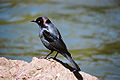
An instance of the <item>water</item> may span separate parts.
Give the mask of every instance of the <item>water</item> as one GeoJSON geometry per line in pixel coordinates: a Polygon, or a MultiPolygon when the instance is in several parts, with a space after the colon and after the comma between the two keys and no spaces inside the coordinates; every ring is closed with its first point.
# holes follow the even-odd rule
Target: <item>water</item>
{"type": "MultiPolygon", "coordinates": [[[[103,0],[99,2],[98,0],[92,0],[88,2],[87,0],[81,1],[82,0],[78,1],[76,0],[74,1],[70,0],[69,2],[63,0],[59,1],[55,0],[43,0],[45,1],[39,0],[23,0],[25,1],[19,0],[1,0],[0,3],[0,55],[1,57],[5,57],[9,59],[16,59],[28,61],[28,62],[31,61],[32,57],[37,56],[35,57],[43,56],[47,55],[49,52],[42,44],[38,36],[38,29],[37,25],[30,22],[31,20],[35,19],[40,16],[45,16],[49,17],[51,21],[55,24],[61,33],[67,46],[75,61],[76,61],[83,71],[96,76],[101,80],[120,80],[120,6],[117,6],[120,2],[119,0],[110,0],[110,2],[107,1],[109,0],[103,0]]],[[[60,55],[58,57],[65,62],[69,63],[65,58],[60,55]]],[[[50,55],[54,57],[54,54],[50,55]]]]}

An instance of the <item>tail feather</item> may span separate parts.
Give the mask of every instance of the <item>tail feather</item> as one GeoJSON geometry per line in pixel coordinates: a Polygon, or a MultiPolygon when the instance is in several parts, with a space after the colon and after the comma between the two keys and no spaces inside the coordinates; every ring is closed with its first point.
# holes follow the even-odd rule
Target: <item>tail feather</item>
{"type": "Polygon", "coordinates": [[[81,69],[79,67],[72,58],[70,53],[68,51],[67,53],[63,53],[62,55],[71,62],[72,65],[76,70],[81,71],[81,69]]]}

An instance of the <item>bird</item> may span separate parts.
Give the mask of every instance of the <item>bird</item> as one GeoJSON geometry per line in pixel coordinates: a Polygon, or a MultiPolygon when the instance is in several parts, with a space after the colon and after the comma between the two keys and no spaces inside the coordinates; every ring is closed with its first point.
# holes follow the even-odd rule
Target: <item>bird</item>
{"type": "Polygon", "coordinates": [[[58,54],[59,53],[65,57],[69,62],[70,60],[70,62],[72,65],[74,69],[74,70],[78,71],[82,71],[81,70],[74,60],[72,58],[71,54],[69,53],[67,48],[59,31],[55,25],[51,22],[51,20],[44,16],[41,16],[36,19],[31,21],[31,22],[37,23],[39,27],[39,36],[41,41],[46,48],[50,50],[50,53],[44,58],[46,58],[55,51],[57,52],[55,56],[53,57],[56,58],[58,54]]]}

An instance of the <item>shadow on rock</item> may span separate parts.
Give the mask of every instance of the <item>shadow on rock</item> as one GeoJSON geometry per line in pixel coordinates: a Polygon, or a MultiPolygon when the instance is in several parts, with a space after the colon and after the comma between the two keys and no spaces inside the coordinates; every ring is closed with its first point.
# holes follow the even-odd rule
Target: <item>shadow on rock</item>
{"type": "Polygon", "coordinates": [[[66,63],[64,63],[58,59],[50,57],[60,63],[65,67],[70,70],[70,71],[74,73],[75,77],[79,80],[83,80],[83,78],[81,74],[80,75],[79,71],[75,70],[74,68],[70,66],[66,63]]]}

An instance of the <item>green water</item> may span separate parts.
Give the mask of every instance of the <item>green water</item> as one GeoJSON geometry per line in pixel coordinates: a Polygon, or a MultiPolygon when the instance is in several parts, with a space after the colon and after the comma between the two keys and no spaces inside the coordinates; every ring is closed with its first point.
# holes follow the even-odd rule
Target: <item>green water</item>
{"type": "MultiPolygon", "coordinates": [[[[42,44],[39,38],[38,33],[38,29],[37,25],[30,22],[31,20],[35,19],[40,16],[45,16],[49,17],[51,21],[55,24],[61,33],[68,48],[74,59],[78,64],[82,70],[83,71],[96,76],[101,80],[120,80],[120,6],[117,5],[120,1],[118,0],[113,1],[109,3],[107,2],[103,4],[99,2],[101,4],[96,3],[96,4],[92,2],[93,1],[98,1],[96,0],[92,0],[85,4],[84,2],[75,0],[75,1],[70,0],[69,2],[67,1],[61,0],[25,0],[0,0],[0,57],[5,57],[9,59],[18,59],[27,61],[31,61],[32,57],[36,56],[37,57],[44,56],[48,54],[49,52],[42,44]]],[[[65,62],[69,63],[63,56],[59,55],[58,58],[65,62]]],[[[54,54],[50,55],[54,57],[54,54]]]]}

